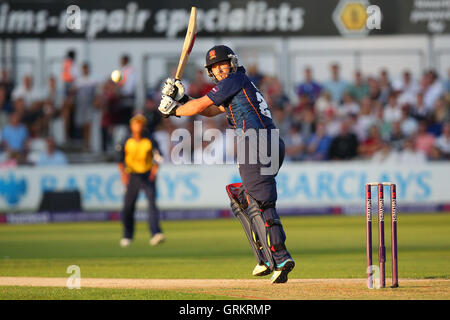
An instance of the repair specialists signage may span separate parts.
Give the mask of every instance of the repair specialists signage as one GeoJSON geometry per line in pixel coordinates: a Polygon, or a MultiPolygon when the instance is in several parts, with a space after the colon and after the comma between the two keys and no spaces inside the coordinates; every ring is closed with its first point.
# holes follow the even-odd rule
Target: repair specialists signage
{"type": "MultiPolygon", "coordinates": [[[[426,165],[379,166],[361,162],[285,163],[277,176],[278,206],[282,208],[357,206],[364,206],[364,187],[366,182],[381,181],[389,181],[397,184],[397,195],[399,204],[404,205],[450,204],[450,166],[446,163],[434,163],[426,165]]],[[[39,206],[44,191],[80,190],[83,210],[118,210],[122,207],[125,188],[122,184],[118,170],[114,164],[95,165],[45,168],[22,167],[15,169],[4,169],[0,171],[0,212],[35,211],[39,206]]],[[[241,181],[236,165],[163,165],[157,179],[157,201],[160,209],[229,209],[229,202],[225,190],[225,185],[241,181]]],[[[138,200],[138,208],[144,209],[148,206],[143,191],[138,200]]]]}
{"type": "Polygon", "coordinates": [[[129,1],[109,0],[90,1],[84,0],[62,1],[51,0],[21,1],[8,0],[0,2],[0,38],[62,38],[73,37],[93,39],[98,38],[127,38],[146,37],[167,38],[184,37],[189,18],[190,7],[194,5],[198,8],[197,20],[199,37],[248,36],[254,37],[283,36],[364,36],[374,34],[437,34],[450,32],[450,6],[448,0],[322,0],[318,1],[302,0],[225,0],[213,1],[209,0],[187,1],[178,0],[164,1],[151,1],[139,0],[129,1]]]}

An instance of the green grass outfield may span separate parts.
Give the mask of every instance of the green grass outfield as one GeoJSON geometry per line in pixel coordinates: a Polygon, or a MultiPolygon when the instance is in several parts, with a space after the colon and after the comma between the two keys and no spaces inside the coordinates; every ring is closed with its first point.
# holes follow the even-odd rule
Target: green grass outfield
{"type": "MultiPolygon", "coordinates": [[[[254,258],[239,222],[234,219],[219,219],[221,220],[163,221],[162,226],[167,238],[166,242],[156,247],[148,246],[149,235],[146,222],[137,223],[136,238],[130,248],[120,248],[121,226],[120,222],[105,222],[35,225],[0,225],[0,277],[68,277],[66,270],[69,265],[79,265],[82,278],[184,279],[252,279],[251,272],[255,264],[254,258]]],[[[287,236],[286,244],[296,262],[296,267],[290,275],[290,279],[329,279],[354,278],[361,279],[365,277],[365,216],[323,216],[319,217],[281,217],[287,236]]],[[[450,214],[404,214],[399,217],[398,236],[399,278],[422,279],[450,279],[450,214]]],[[[63,288],[1,286],[0,299],[123,299],[124,295],[118,292],[130,292],[125,296],[135,299],[221,299],[228,295],[159,290],[104,289],[86,288],[76,291],[63,288]]],[[[390,230],[388,220],[386,226],[387,278],[390,278],[390,230]]],[[[374,247],[376,246],[376,223],[374,223],[374,247]]],[[[374,262],[378,254],[374,248],[374,262]]]]}

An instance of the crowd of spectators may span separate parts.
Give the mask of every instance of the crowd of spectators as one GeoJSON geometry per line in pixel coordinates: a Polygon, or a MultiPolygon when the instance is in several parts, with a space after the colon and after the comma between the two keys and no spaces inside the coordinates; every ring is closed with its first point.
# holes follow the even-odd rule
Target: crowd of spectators
{"type": "Polygon", "coordinates": [[[121,57],[120,64],[122,79],[118,84],[109,79],[100,81],[91,75],[91,66],[87,63],[76,64],[76,52],[69,50],[62,65],[61,75],[50,75],[45,90],[40,90],[34,86],[34,80],[32,74],[26,74],[20,82],[16,84],[6,69],[2,70],[0,80],[0,166],[29,165],[64,165],[69,163],[66,153],[58,149],[68,150],[67,152],[84,154],[97,153],[106,153],[114,151],[114,132],[119,128],[126,130],[128,122],[134,111],[136,84],[136,75],[131,65],[129,56],[125,55],[121,57]]]}
{"type": "MultiPolygon", "coordinates": [[[[392,79],[386,69],[381,70],[379,75],[365,75],[359,70],[355,71],[353,81],[347,81],[341,78],[339,64],[332,64],[330,68],[330,80],[322,82],[316,81],[313,76],[313,70],[309,67],[305,68],[302,81],[295,88],[297,99],[290,99],[278,78],[260,74],[255,66],[250,66],[246,72],[263,94],[271,110],[271,115],[286,145],[286,161],[365,160],[381,163],[421,163],[434,160],[450,160],[450,69],[447,78],[441,77],[433,70],[426,70],[416,81],[408,70],[404,71],[399,79],[392,79]]],[[[195,136],[191,119],[164,119],[164,125],[155,134],[166,148],[165,155],[179,142],[170,141],[171,132],[179,127],[189,128],[195,136]]],[[[219,128],[224,132],[228,125],[224,116],[209,119],[199,116],[193,120],[203,120],[203,130],[210,127],[219,128]]],[[[228,160],[227,153],[234,154],[235,150],[225,145],[224,160],[228,160]]],[[[205,88],[204,93],[210,89],[209,84],[199,81],[205,88]]],[[[200,149],[206,146],[196,144],[200,149]]],[[[194,92],[203,92],[198,89],[194,92]]]]}
{"type": "Polygon", "coordinates": [[[400,79],[391,79],[387,70],[383,69],[378,76],[364,76],[360,70],[355,72],[353,81],[349,82],[340,78],[339,64],[332,64],[330,81],[321,82],[315,81],[310,68],[304,69],[304,80],[297,86],[298,104],[292,104],[283,98],[279,104],[276,96],[270,98],[275,121],[285,138],[288,158],[294,160],[336,160],[363,159],[378,162],[409,163],[419,163],[429,160],[450,160],[450,78],[440,78],[435,70],[426,70],[418,80],[414,80],[410,72],[405,70],[400,79]]]}
{"type": "MultiPolygon", "coordinates": [[[[368,75],[357,69],[352,80],[343,79],[340,74],[340,66],[336,62],[330,66],[330,78],[326,81],[314,80],[314,70],[308,67],[303,70],[302,81],[294,88],[297,99],[291,99],[278,78],[260,73],[255,65],[248,67],[247,74],[263,94],[270,108],[272,117],[286,145],[286,161],[314,161],[364,159],[378,163],[419,163],[432,160],[450,160],[450,69],[448,75],[440,75],[434,70],[427,70],[417,79],[406,69],[399,79],[393,78],[385,68],[377,75],[368,75]]],[[[228,125],[225,117],[205,118],[200,116],[193,118],[162,118],[157,109],[160,97],[160,88],[152,88],[147,91],[144,106],[136,106],[135,100],[137,75],[128,56],[122,56],[120,62],[122,81],[115,83],[109,79],[98,80],[93,77],[89,63],[77,64],[75,51],[68,51],[61,74],[49,76],[46,90],[37,90],[34,86],[32,75],[26,75],[16,84],[6,70],[2,70],[0,78],[0,166],[27,164],[36,165],[64,165],[69,162],[65,154],[57,148],[62,148],[68,152],[109,154],[114,152],[115,146],[126,133],[129,118],[136,112],[142,112],[148,119],[148,129],[158,142],[166,161],[171,161],[170,154],[177,142],[171,139],[172,133],[179,128],[186,128],[195,136],[194,120],[203,120],[203,130],[216,127],[224,133],[228,125]]],[[[189,95],[195,98],[203,96],[214,86],[200,68],[190,82],[185,83],[189,95]]],[[[228,152],[233,148],[225,144],[224,157],[228,159],[228,152]]],[[[198,147],[205,148],[210,142],[206,141],[198,147]]],[[[196,154],[193,145],[192,154],[196,154]]]]}

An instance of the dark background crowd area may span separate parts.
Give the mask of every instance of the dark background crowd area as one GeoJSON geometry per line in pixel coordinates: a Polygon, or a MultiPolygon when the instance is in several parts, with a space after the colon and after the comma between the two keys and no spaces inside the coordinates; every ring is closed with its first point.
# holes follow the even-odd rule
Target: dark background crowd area
{"type": "MultiPolygon", "coordinates": [[[[313,66],[298,71],[302,80],[295,88],[285,88],[277,77],[260,73],[255,65],[247,67],[247,74],[263,94],[270,108],[273,120],[286,144],[286,161],[366,160],[380,163],[413,164],[450,159],[450,70],[425,70],[419,75],[413,75],[408,69],[399,75],[391,75],[387,69],[380,70],[379,74],[365,74],[363,70],[354,71],[353,79],[343,79],[340,75],[340,67],[337,63],[330,65],[329,80],[315,81],[313,66]],[[290,99],[289,90],[294,90],[297,99],[290,99]]],[[[148,129],[159,143],[166,161],[170,162],[170,151],[176,143],[170,140],[171,133],[178,128],[187,128],[193,133],[193,120],[202,120],[204,128],[217,128],[224,132],[229,127],[224,116],[213,118],[196,117],[188,118],[162,118],[157,109],[160,97],[160,87],[147,89],[144,106],[137,106],[135,101],[138,74],[128,56],[124,55],[119,64],[124,77],[118,84],[108,79],[98,80],[91,74],[89,63],[77,63],[74,52],[69,52],[66,58],[67,62],[60,75],[50,75],[45,89],[35,88],[33,75],[29,74],[15,80],[5,68],[0,72],[0,166],[35,165],[65,165],[69,163],[89,163],[113,161],[117,145],[126,136],[129,118],[138,111],[147,117],[148,129]]],[[[214,86],[200,68],[191,81],[184,82],[188,94],[196,99],[204,95],[214,86]]]]}

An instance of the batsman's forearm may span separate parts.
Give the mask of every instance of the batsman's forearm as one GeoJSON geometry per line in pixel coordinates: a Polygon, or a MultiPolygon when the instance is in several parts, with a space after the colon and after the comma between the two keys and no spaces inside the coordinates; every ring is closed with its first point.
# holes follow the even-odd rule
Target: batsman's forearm
{"type": "Polygon", "coordinates": [[[197,114],[203,111],[198,103],[195,103],[196,100],[191,100],[186,103],[186,104],[179,106],[176,110],[176,115],[179,116],[192,116],[197,114]]]}
{"type": "Polygon", "coordinates": [[[213,104],[211,100],[208,96],[206,96],[197,99],[193,99],[184,104],[180,106],[176,109],[176,115],[179,116],[192,116],[200,113],[213,104]]]}

